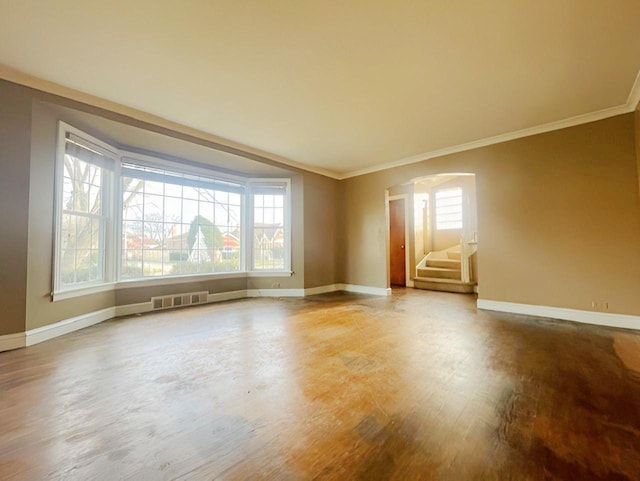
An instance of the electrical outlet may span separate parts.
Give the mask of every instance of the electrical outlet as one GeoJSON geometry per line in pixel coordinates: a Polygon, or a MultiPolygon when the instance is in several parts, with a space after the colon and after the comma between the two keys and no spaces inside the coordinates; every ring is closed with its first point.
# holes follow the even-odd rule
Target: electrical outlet
{"type": "Polygon", "coordinates": [[[592,300],[591,305],[592,310],[601,311],[605,311],[609,309],[609,303],[605,301],[593,301],[592,300]]]}

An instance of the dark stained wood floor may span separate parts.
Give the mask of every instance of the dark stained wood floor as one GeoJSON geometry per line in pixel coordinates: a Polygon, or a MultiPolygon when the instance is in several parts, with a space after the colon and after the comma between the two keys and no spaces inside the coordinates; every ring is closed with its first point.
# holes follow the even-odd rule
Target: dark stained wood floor
{"type": "Polygon", "coordinates": [[[301,299],[251,299],[114,320],[29,348],[0,354],[0,480],[166,480],[256,479],[407,480],[640,480],[640,335],[631,332],[557,321],[477,311],[474,296],[398,289],[389,299],[338,293],[301,299]]]}

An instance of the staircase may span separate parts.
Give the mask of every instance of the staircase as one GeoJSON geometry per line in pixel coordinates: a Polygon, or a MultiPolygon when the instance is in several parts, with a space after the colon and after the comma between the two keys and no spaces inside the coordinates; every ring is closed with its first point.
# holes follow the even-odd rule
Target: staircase
{"type": "Polygon", "coordinates": [[[462,280],[461,251],[460,244],[445,250],[431,252],[417,265],[417,277],[414,278],[414,288],[440,291],[462,293],[474,293],[475,282],[465,282],[462,280]]]}

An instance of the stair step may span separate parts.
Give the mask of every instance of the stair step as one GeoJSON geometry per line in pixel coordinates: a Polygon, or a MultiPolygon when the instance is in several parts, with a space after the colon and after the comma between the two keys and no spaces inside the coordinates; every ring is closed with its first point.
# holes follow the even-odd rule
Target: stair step
{"type": "Polygon", "coordinates": [[[460,270],[461,268],[461,261],[456,259],[426,259],[426,267],[435,267],[448,268],[460,270]]]}
{"type": "Polygon", "coordinates": [[[459,250],[456,250],[452,251],[447,251],[447,257],[450,259],[460,260],[461,258],[461,254],[459,250]]]}
{"type": "Polygon", "coordinates": [[[473,293],[475,284],[473,283],[465,283],[459,280],[422,277],[416,277],[414,280],[414,287],[420,289],[448,292],[461,293],[473,293]]]}
{"type": "Polygon", "coordinates": [[[433,278],[461,280],[461,269],[455,269],[439,267],[426,267],[424,268],[418,268],[418,276],[421,277],[433,278]]]}

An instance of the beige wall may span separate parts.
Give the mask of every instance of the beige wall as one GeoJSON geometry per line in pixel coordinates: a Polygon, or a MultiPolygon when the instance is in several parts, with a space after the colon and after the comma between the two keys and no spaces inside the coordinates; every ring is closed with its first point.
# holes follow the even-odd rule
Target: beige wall
{"type": "Polygon", "coordinates": [[[21,332],[25,330],[25,314],[27,267],[28,206],[29,186],[31,99],[23,90],[7,83],[0,82],[0,242],[0,318],[0,335],[21,332]]]}
{"type": "Polygon", "coordinates": [[[640,113],[629,114],[585,125],[525,138],[393,169],[339,181],[300,171],[293,173],[293,277],[235,279],[127,289],[52,303],[49,297],[51,287],[53,164],[55,156],[55,124],[59,116],[40,105],[42,101],[171,136],[171,131],[82,104],[0,81],[0,158],[2,162],[0,231],[0,301],[3,306],[0,335],[18,332],[105,307],[146,301],[153,295],[206,289],[213,293],[249,288],[296,288],[320,286],[340,282],[379,287],[388,286],[387,237],[384,196],[387,188],[427,175],[446,172],[476,172],[479,233],[478,267],[482,275],[479,298],[589,310],[592,300],[609,303],[610,312],[640,314],[640,242],[640,217],[637,155],[640,151],[640,113]]]}
{"type": "Polygon", "coordinates": [[[591,310],[591,301],[608,302],[610,312],[640,314],[640,210],[638,204],[638,176],[633,113],[601,121],[512,141],[344,180],[341,185],[344,207],[340,212],[340,225],[344,227],[340,257],[344,282],[380,287],[388,286],[386,252],[384,192],[389,187],[426,175],[447,172],[476,172],[479,241],[478,268],[482,279],[478,296],[483,299],[591,310]]]}
{"type": "Polygon", "coordinates": [[[89,312],[100,310],[114,305],[114,292],[107,292],[60,301],[51,302],[53,253],[54,171],[57,128],[57,117],[38,102],[34,102],[32,107],[31,142],[31,152],[29,202],[28,206],[29,216],[27,297],[26,302],[26,330],[32,329],[89,312]]]}
{"type": "MultiPolygon", "coordinates": [[[[113,306],[147,301],[154,295],[205,290],[214,293],[244,289],[301,288],[338,283],[335,251],[337,247],[335,213],[337,207],[338,181],[315,174],[288,168],[288,175],[292,180],[292,275],[284,277],[259,277],[244,279],[223,279],[156,286],[126,288],[54,302],[50,298],[52,283],[53,208],[54,169],[57,121],[65,120],[98,136],[101,132],[91,128],[95,116],[117,122],[120,130],[129,126],[173,137],[170,131],[103,110],[0,80],[0,134],[3,174],[0,178],[2,206],[0,239],[1,281],[0,300],[4,306],[0,335],[32,329],[85,313],[113,306]]],[[[191,139],[183,134],[175,134],[175,139],[197,140],[197,144],[206,147],[216,147],[200,139],[191,139]]],[[[136,132],[130,128],[129,137],[135,139],[136,132]]],[[[102,137],[109,141],[109,132],[102,132],[102,137]]],[[[251,155],[252,159],[258,161],[257,156],[251,155]]],[[[146,147],[153,152],[153,145],[146,147]]]]}
{"type": "Polygon", "coordinates": [[[338,181],[330,178],[307,172],[304,179],[304,217],[307,221],[304,225],[304,287],[309,288],[333,284],[339,281],[336,254],[338,247],[337,229],[336,220],[339,208],[338,197],[338,181]]]}
{"type": "Polygon", "coordinates": [[[636,155],[638,170],[638,180],[640,186],[640,102],[635,111],[635,128],[636,150],[636,155]]]}

